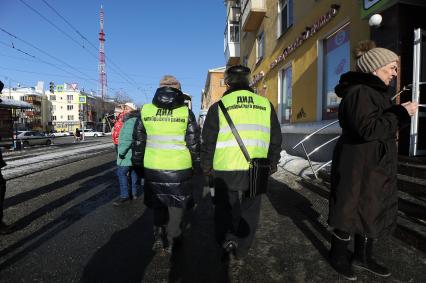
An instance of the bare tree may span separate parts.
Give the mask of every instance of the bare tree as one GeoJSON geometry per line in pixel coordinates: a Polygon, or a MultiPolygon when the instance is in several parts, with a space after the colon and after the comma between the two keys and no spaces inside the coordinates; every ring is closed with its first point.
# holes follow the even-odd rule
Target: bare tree
{"type": "Polygon", "coordinates": [[[128,102],[133,102],[133,100],[123,89],[119,89],[121,90],[116,91],[113,98],[116,103],[121,104],[128,102]]]}

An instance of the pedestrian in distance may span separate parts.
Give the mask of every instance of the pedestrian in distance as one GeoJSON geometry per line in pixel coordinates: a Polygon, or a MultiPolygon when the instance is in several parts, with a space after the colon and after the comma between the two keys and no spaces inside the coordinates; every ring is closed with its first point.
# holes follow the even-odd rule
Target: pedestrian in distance
{"type": "MultiPolygon", "coordinates": [[[[280,156],[282,139],[280,125],[274,107],[267,98],[257,95],[249,85],[248,77],[250,73],[250,68],[240,65],[230,67],[225,72],[225,82],[227,89],[220,101],[213,104],[209,109],[203,126],[201,152],[201,163],[204,174],[214,181],[215,194],[214,199],[215,205],[214,220],[216,239],[223,250],[225,259],[230,265],[231,276],[237,276],[244,263],[243,259],[246,257],[253,241],[258,223],[261,204],[261,195],[249,196],[249,163],[238,143],[219,103],[223,104],[251,159],[256,158],[267,158],[269,162],[268,175],[276,171],[280,156]]],[[[267,187],[267,177],[262,185],[267,187]]]]}
{"type": "MultiPolygon", "coordinates": [[[[0,147],[0,234],[5,234],[10,233],[10,226],[4,223],[3,220],[3,207],[5,198],[6,188],[6,181],[3,176],[1,172],[1,168],[5,167],[7,165],[6,164],[3,159],[1,148],[0,147]]],[[[0,93],[1,95],[4,86],[3,82],[0,81],[0,93]]]]}
{"type": "Polygon", "coordinates": [[[123,120],[124,123],[121,129],[118,141],[117,168],[117,173],[120,189],[120,196],[118,200],[113,203],[116,207],[126,203],[131,199],[136,200],[137,198],[137,190],[138,186],[141,186],[141,194],[143,191],[143,184],[141,184],[141,170],[140,166],[136,166],[133,163],[133,151],[134,141],[133,134],[135,129],[140,121],[140,111],[135,110],[128,113],[123,120]],[[131,195],[129,195],[129,182],[131,185],[131,195]]]}
{"type": "Polygon", "coordinates": [[[397,77],[398,56],[388,49],[375,47],[374,41],[362,41],[354,52],[356,60],[356,71],[351,71],[342,75],[338,84],[335,88],[336,93],[341,99],[338,115],[342,133],[336,144],[333,154],[331,174],[331,187],[329,217],[328,221],[330,226],[334,228],[331,241],[330,262],[336,271],[349,280],[357,279],[352,267],[363,269],[382,277],[387,277],[391,275],[390,271],[373,257],[374,253],[373,249],[375,242],[380,241],[384,235],[390,235],[395,227],[398,207],[397,184],[397,155],[396,136],[398,127],[408,123],[417,110],[417,103],[409,102],[398,105],[392,103],[389,88],[391,81],[397,77]],[[354,235],[354,252],[352,258],[347,248],[350,242],[352,235],[354,235]]]}
{"type": "Polygon", "coordinates": [[[154,239],[153,250],[164,250],[170,253],[182,244],[182,222],[187,204],[191,197],[193,172],[199,169],[199,130],[194,114],[184,103],[185,97],[181,90],[181,84],[174,76],[166,75],[161,79],[151,104],[144,104],[141,110],[141,123],[136,132],[137,148],[136,157],[143,156],[143,168],[145,180],[145,190],[144,203],[154,211],[154,239]]]}
{"type": "Polygon", "coordinates": [[[81,130],[78,128],[76,128],[74,136],[74,143],[80,141],[81,141],[81,130]]]}

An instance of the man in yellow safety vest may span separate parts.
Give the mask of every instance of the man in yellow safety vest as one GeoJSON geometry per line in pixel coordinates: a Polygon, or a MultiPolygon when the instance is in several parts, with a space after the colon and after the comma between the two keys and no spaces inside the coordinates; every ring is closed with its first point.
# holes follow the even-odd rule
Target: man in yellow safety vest
{"type": "MultiPolygon", "coordinates": [[[[240,148],[222,111],[218,106],[218,101],[209,108],[203,127],[201,153],[201,163],[204,173],[214,180],[215,194],[215,209],[214,218],[216,239],[223,248],[225,253],[237,267],[242,265],[242,260],[247,254],[253,240],[259,217],[261,199],[260,195],[249,197],[245,194],[249,187],[249,179],[248,175],[249,165],[240,148]]],[[[251,70],[243,65],[229,67],[225,72],[225,82],[228,88],[221,99],[251,158],[267,158],[271,165],[271,173],[276,171],[280,156],[282,138],[280,127],[277,116],[272,105],[267,98],[258,95],[250,88],[248,78],[251,70]]]]}

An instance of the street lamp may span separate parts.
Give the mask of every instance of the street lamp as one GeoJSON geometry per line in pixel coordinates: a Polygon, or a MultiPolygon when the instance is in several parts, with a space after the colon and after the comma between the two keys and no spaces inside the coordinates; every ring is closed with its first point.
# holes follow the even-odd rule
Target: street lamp
{"type": "Polygon", "coordinates": [[[380,27],[380,26],[382,22],[382,16],[379,14],[375,14],[371,16],[368,22],[369,24],[369,26],[374,27],[380,27]]]}

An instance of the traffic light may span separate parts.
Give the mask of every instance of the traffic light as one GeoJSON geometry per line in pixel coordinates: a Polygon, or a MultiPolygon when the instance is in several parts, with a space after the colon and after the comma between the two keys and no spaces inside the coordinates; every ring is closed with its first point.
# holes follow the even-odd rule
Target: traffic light
{"type": "Polygon", "coordinates": [[[51,93],[54,93],[54,89],[55,87],[53,82],[50,82],[49,85],[49,89],[51,93]]]}

